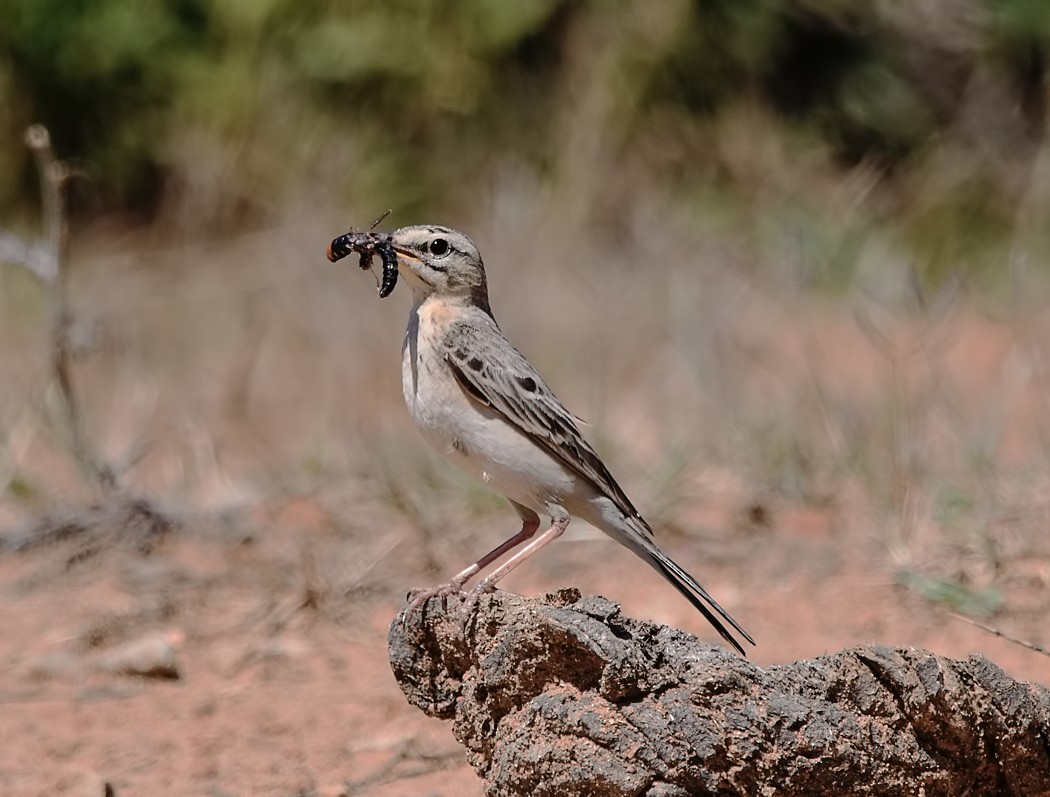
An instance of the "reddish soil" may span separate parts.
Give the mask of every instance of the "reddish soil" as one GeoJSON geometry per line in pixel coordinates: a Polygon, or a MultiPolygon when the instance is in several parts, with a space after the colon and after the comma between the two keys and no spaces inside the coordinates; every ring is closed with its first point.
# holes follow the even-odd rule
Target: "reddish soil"
{"type": "MultiPolygon", "coordinates": [[[[0,559],[2,648],[0,691],[5,720],[0,731],[0,793],[16,795],[103,795],[108,783],[115,794],[232,795],[480,795],[480,782],[464,762],[448,727],[406,706],[385,663],[385,633],[409,579],[397,584],[386,560],[346,587],[330,581],[322,564],[355,544],[321,506],[299,500],[264,519],[251,518],[252,532],[205,523],[189,524],[145,555],[129,539],[93,549],[75,540],[0,559]],[[122,675],[104,669],[106,657],[126,643],[154,636],[170,644],[176,656],[178,679],[122,675]]],[[[670,538],[666,547],[702,580],[759,641],[751,659],[765,666],[868,642],[923,647],[952,657],[982,652],[1017,678],[1050,681],[1049,659],[950,616],[941,605],[895,583],[884,545],[838,511],[753,506],[725,508],[726,532],[706,539],[670,538]]],[[[509,589],[537,592],[568,584],[609,595],[634,615],[684,627],[710,639],[712,633],[686,603],[615,544],[587,537],[560,542],[507,582],[509,589]]],[[[1008,604],[1022,609],[995,622],[1019,635],[1045,633],[1049,558],[1012,584],[1008,604]]],[[[505,532],[509,517],[492,516],[490,540],[505,532]]]]}

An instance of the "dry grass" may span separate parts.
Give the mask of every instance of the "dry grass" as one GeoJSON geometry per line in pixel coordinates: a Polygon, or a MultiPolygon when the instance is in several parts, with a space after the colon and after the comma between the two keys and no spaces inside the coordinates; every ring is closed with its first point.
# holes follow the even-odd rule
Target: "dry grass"
{"type": "MultiPolygon", "coordinates": [[[[1027,551],[1025,529],[1044,515],[1048,405],[1042,284],[1027,276],[1007,305],[956,297],[923,308],[906,289],[908,272],[884,264],[877,295],[860,279],[854,289],[831,300],[806,289],[798,268],[747,267],[750,260],[770,256],[766,241],[696,233],[693,215],[641,199],[616,235],[576,238],[550,209],[573,201],[511,174],[493,189],[484,218],[436,220],[467,228],[486,255],[497,316],[510,338],[529,355],[570,407],[591,422],[590,434],[642,509],[659,524],[683,534],[725,534],[706,507],[726,504],[744,526],[767,523],[770,507],[840,508],[882,541],[890,567],[926,596],[985,614],[999,607],[1003,561],[1027,551]]],[[[72,296],[86,353],[75,369],[88,431],[110,462],[130,462],[128,485],[171,502],[204,509],[277,505],[307,494],[321,501],[347,536],[365,541],[362,561],[380,562],[396,551],[401,589],[407,569],[423,580],[461,565],[477,531],[507,517],[500,501],[447,468],[418,439],[401,408],[398,357],[407,300],[399,290],[389,302],[376,300],[371,276],[324,261],[323,247],[348,221],[292,209],[285,226],[229,243],[157,249],[135,236],[98,235],[74,247],[72,296]]],[[[0,388],[5,519],[53,502],[82,500],[84,492],[48,411],[43,307],[33,285],[19,274],[0,276],[6,381],[0,388]]]]}

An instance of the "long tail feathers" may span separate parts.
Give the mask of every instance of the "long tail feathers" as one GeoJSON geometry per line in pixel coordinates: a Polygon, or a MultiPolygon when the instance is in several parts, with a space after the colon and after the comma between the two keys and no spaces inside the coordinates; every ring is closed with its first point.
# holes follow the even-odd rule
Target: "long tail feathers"
{"type": "Polygon", "coordinates": [[[750,644],[755,645],[753,638],[718,604],[696,580],[673,561],[657,549],[647,560],[684,596],[693,604],[726,641],[730,643],[742,656],[747,656],[740,643],[734,638],[720,619],[724,620],[750,644]]]}
{"type": "Polygon", "coordinates": [[[629,538],[628,547],[632,548],[677,589],[698,610],[729,644],[743,656],[747,656],[742,646],[730,632],[723,621],[733,628],[751,645],[755,645],[754,640],[709,594],[692,576],[661,551],[649,535],[641,535],[636,533],[629,538]]]}

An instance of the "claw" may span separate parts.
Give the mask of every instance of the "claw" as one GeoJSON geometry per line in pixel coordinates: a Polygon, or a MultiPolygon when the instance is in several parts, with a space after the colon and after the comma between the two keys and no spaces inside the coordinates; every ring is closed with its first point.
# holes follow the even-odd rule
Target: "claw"
{"type": "Polygon", "coordinates": [[[462,590],[462,584],[452,581],[434,588],[415,591],[409,593],[408,597],[410,601],[404,612],[403,622],[407,623],[414,613],[424,608],[431,599],[437,597],[441,599],[442,610],[447,611],[447,599],[449,595],[460,594],[462,590]]]}
{"type": "Polygon", "coordinates": [[[482,594],[495,591],[496,583],[487,579],[482,581],[466,594],[462,603],[459,609],[460,621],[460,626],[462,634],[465,640],[467,635],[468,623],[476,617],[477,607],[478,600],[482,594]]]}

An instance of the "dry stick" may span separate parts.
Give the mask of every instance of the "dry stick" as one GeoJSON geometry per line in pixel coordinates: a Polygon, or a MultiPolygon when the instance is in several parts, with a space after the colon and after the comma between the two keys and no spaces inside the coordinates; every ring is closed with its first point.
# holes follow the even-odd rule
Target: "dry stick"
{"type": "Polygon", "coordinates": [[[70,429],[72,454],[81,468],[103,491],[112,492],[118,488],[117,479],[112,468],[103,462],[94,454],[82,431],[78,404],[71,374],[71,357],[70,332],[73,316],[68,303],[67,288],[68,223],[65,210],[65,191],[70,173],[65,164],[55,158],[48,131],[43,125],[34,125],[26,130],[25,142],[35,159],[40,179],[44,214],[45,247],[53,264],[52,279],[46,282],[52,306],[52,342],[51,371],[60,389],[70,429]]]}
{"type": "Polygon", "coordinates": [[[1007,634],[999,629],[985,624],[964,615],[950,611],[948,614],[954,618],[965,622],[1014,644],[1044,655],[1050,656],[1050,650],[1034,643],[1019,639],[1007,634]]]}
{"type": "Polygon", "coordinates": [[[377,786],[415,778],[435,772],[456,768],[465,765],[463,751],[458,748],[446,751],[429,751],[422,748],[416,736],[396,743],[392,757],[367,776],[343,783],[347,795],[360,794],[377,786]]]}

